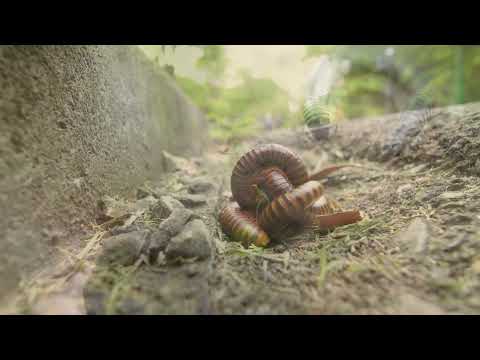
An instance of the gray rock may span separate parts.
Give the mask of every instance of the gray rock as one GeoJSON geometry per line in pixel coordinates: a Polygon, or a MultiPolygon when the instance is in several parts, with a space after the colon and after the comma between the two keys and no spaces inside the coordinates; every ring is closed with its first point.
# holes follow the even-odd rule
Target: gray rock
{"type": "Polygon", "coordinates": [[[170,196],[161,196],[158,202],[153,205],[150,210],[151,214],[156,218],[161,219],[165,219],[169,217],[172,213],[174,209],[184,209],[184,205],[182,203],[170,196]]]}
{"type": "Polygon", "coordinates": [[[159,226],[158,230],[151,235],[150,245],[148,251],[148,255],[151,262],[155,262],[159,252],[164,250],[172,237],[176,235],[183,229],[185,225],[194,215],[192,211],[187,209],[180,203],[179,203],[181,207],[175,207],[169,216],[159,226]]]}
{"type": "Polygon", "coordinates": [[[196,258],[200,260],[208,258],[212,255],[212,243],[207,229],[205,225],[201,220],[195,219],[188,223],[179,235],[172,238],[166,248],[165,252],[167,259],[172,260],[178,258],[182,258],[187,259],[192,258],[196,258]]]}
{"type": "Polygon", "coordinates": [[[173,209],[178,208],[183,208],[183,206],[179,201],[174,198],[170,196],[162,196],[160,200],[170,209],[173,211],[173,209]]]}
{"type": "Polygon", "coordinates": [[[164,251],[171,237],[168,232],[162,229],[160,229],[152,233],[150,242],[149,253],[149,257],[151,262],[155,262],[159,252],[164,251]]]}
{"type": "Polygon", "coordinates": [[[177,200],[181,202],[182,204],[188,208],[191,208],[203,205],[207,203],[207,199],[205,195],[199,194],[187,194],[185,195],[179,195],[175,196],[177,200]]]}
{"type": "Polygon", "coordinates": [[[188,187],[188,192],[192,194],[198,194],[208,192],[214,189],[214,185],[210,182],[206,180],[202,179],[195,179],[188,187]]]}
{"type": "Polygon", "coordinates": [[[139,199],[134,203],[133,208],[138,211],[147,210],[157,203],[158,199],[149,193],[147,196],[141,199],[139,199]]]}
{"type": "Polygon", "coordinates": [[[148,245],[150,234],[148,231],[136,231],[128,233],[122,234],[105,239],[102,251],[97,260],[100,265],[107,265],[116,264],[124,266],[129,266],[134,264],[139,257],[141,253],[148,245]]]}
{"type": "Polygon", "coordinates": [[[193,215],[192,211],[183,207],[184,208],[177,208],[173,210],[169,217],[162,222],[159,226],[159,231],[164,231],[171,237],[177,235],[183,228],[186,223],[191,219],[193,215]]]}

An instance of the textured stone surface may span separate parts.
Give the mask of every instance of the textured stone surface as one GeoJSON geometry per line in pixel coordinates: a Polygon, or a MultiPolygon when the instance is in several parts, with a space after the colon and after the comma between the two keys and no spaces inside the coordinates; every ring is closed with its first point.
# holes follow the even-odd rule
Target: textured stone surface
{"type": "Polygon", "coordinates": [[[175,155],[198,155],[204,144],[205,127],[202,115],[181,92],[173,80],[152,65],[135,46],[0,46],[0,296],[16,286],[20,278],[20,269],[28,272],[54,261],[54,253],[51,245],[40,234],[45,228],[51,231],[62,230],[62,235],[57,242],[58,246],[75,245],[96,216],[96,201],[105,195],[134,193],[135,187],[163,171],[163,165],[159,155],[164,149],[175,155]]]}
{"type": "Polygon", "coordinates": [[[151,261],[157,257],[159,252],[164,250],[171,238],[178,234],[184,227],[187,222],[192,218],[194,214],[191,210],[187,209],[181,204],[179,206],[175,206],[167,218],[161,222],[157,230],[152,234],[148,252],[151,261]]]}
{"type": "Polygon", "coordinates": [[[192,194],[198,194],[208,192],[214,189],[214,187],[213,183],[207,180],[203,179],[195,179],[189,184],[188,189],[188,191],[192,194]]]}
{"type": "Polygon", "coordinates": [[[158,219],[164,219],[168,218],[174,209],[182,209],[185,207],[182,203],[170,196],[162,196],[156,204],[152,206],[151,212],[154,217],[158,219]]]}
{"type": "Polygon", "coordinates": [[[119,264],[123,266],[128,266],[133,265],[140,255],[143,249],[148,248],[148,244],[150,233],[146,231],[136,231],[122,234],[108,238],[103,241],[103,248],[97,260],[100,265],[119,264]]]}
{"type": "Polygon", "coordinates": [[[209,233],[205,225],[201,220],[195,219],[188,223],[180,233],[171,239],[166,248],[165,252],[167,259],[173,259],[181,257],[186,259],[190,258],[205,259],[210,257],[212,252],[212,242],[210,238],[209,233]]]}
{"type": "Polygon", "coordinates": [[[179,233],[185,224],[192,218],[193,214],[191,210],[184,208],[175,208],[172,212],[168,218],[162,222],[159,226],[159,230],[166,231],[170,236],[174,236],[179,233]]]}
{"type": "Polygon", "coordinates": [[[179,201],[185,206],[189,208],[193,208],[198,206],[205,205],[207,202],[207,198],[205,195],[201,194],[185,194],[183,195],[177,195],[176,198],[179,201]]]}

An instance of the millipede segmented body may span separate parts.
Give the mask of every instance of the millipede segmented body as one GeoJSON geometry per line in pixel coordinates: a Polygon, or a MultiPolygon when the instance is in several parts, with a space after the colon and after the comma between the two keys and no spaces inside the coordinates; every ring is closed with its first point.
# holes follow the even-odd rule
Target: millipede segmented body
{"type": "Polygon", "coordinates": [[[265,194],[269,199],[274,199],[279,196],[288,192],[292,191],[294,187],[284,172],[278,168],[274,167],[270,167],[265,170],[261,171],[257,176],[255,180],[256,184],[265,194]]]}
{"type": "Polygon", "coordinates": [[[306,209],[310,208],[320,197],[323,193],[323,186],[318,181],[310,181],[294,189],[290,192],[281,195],[274,199],[262,212],[259,217],[258,222],[259,226],[268,233],[276,234],[282,231],[290,225],[294,224],[298,225],[305,222],[306,209]]]}
{"type": "Polygon", "coordinates": [[[312,214],[319,215],[330,215],[334,213],[342,211],[341,207],[340,206],[336,201],[325,194],[324,194],[312,205],[311,210],[310,208],[312,214]]]}
{"type": "Polygon", "coordinates": [[[235,203],[230,203],[222,209],[219,216],[219,220],[223,230],[233,241],[237,241],[248,247],[251,244],[264,247],[270,242],[270,239],[266,232],[264,231],[258,226],[255,215],[243,210],[235,203]]]}
{"type": "Polygon", "coordinates": [[[238,203],[242,208],[251,209],[255,208],[256,204],[256,194],[252,186],[258,183],[260,173],[269,168],[278,168],[285,174],[289,182],[295,187],[305,183],[308,179],[308,171],[306,166],[302,159],[296,154],[287,148],[277,144],[267,144],[253,148],[240,158],[233,170],[231,180],[231,188],[233,196],[238,203]]]}
{"type": "Polygon", "coordinates": [[[311,227],[320,229],[325,230],[331,230],[337,227],[352,224],[362,220],[362,217],[359,210],[354,210],[350,211],[345,211],[324,215],[316,215],[310,212],[307,212],[306,221],[304,224],[305,227],[311,227]]]}
{"type": "Polygon", "coordinates": [[[231,237],[233,241],[238,241],[245,245],[254,244],[258,246],[265,246],[273,240],[292,235],[302,228],[309,227],[329,229],[339,226],[353,223],[361,220],[360,211],[343,212],[337,202],[324,194],[324,188],[318,180],[337,170],[350,165],[332,166],[310,175],[304,162],[299,156],[287,148],[277,144],[267,144],[255,147],[242,156],[235,165],[231,178],[231,186],[233,198],[238,203],[232,203],[223,208],[219,215],[219,220],[224,232],[231,237]]]}

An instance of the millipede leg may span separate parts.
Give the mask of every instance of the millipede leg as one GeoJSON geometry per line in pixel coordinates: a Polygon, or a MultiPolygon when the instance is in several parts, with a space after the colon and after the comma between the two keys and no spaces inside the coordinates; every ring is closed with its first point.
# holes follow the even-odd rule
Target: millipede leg
{"type": "Polygon", "coordinates": [[[365,168],[365,167],[358,165],[351,164],[347,164],[345,165],[336,165],[325,168],[310,175],[309,180],[317,180],[317,181],[324,178],[334,172],[340,170],[344,168],[352,167],[359,168],[365,168]]]}
{"type": "Polygon", "coordinates": [[[316,227],[320,229],[331,230],[337,227],[352,224],[361,221],[362,217],[359,210],[354,210],[352,211],[346,211],[328,215],[319,215],[311,214],[307,225],[311,227],[316,227]]]}

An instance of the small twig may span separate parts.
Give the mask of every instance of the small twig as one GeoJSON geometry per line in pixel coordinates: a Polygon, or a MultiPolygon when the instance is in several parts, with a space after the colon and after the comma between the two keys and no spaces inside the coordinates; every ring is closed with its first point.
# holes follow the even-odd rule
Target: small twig
{"type": "Polygon", "coordinates": [[[112,228],[115,226],[119,225],[123,225],[125,222],[132,214],[124,214],[124,215],[114,218],[103,223],[99,225],[94,225],[94,229],[98,229],[107,230],[112,228]]]}

